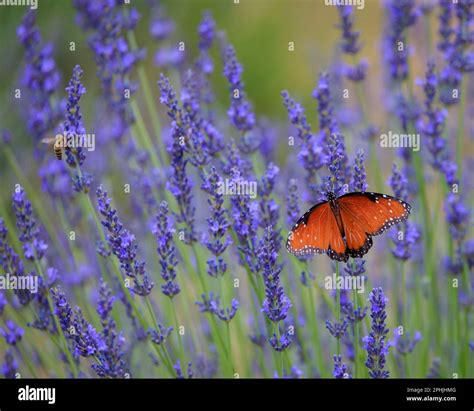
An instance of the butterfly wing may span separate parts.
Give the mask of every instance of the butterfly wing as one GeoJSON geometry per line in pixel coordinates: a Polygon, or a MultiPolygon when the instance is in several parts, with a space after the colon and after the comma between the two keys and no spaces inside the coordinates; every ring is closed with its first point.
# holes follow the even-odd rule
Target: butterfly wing
{"type": "Polygon", "coordinates": [[[290,233],[287,242],[287,250],[294,255],[301,256],[314,253],[326,253],[333,259],[340,261],[347,261],[347,257],[345,253],[346,246],[344,242],[335,217],[329,206],[328,202],[322,202],[314,206],[305,213],[297,222],[290,233]]]}
{"type": "Polygon", "coordinates": [[[352,257],[361,257],[366,254],[372,245],[372,236],[379,235],[392,226],[406,220],[410,214],[411,206],[407,203],[394,197],[384,194],[364,192],[356,192],[343,195],[337,199],[340,208],[341,216],[343,223],[348,255],[352,257]]]}

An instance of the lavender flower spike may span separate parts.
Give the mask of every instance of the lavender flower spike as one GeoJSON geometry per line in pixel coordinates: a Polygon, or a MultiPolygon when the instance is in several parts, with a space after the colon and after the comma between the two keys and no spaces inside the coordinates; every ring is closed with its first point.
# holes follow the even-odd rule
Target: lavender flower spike
{"type": "Polygon", "coordinates": [[[133,280],[134,284],[131,290],[136,294],[142,296],[148,295],[151,291],[154,284],[149,279],[145,271],[145,263],[137,260],[137,245],[135,241],[135,236],[125,228],[119,219],[116,210],[111,207],[111,201],[106,192],[100,186],[97,190],[98,209],[103,218],[102,225],[108,230],[107,241],[112,252],[119,260],[122,269],[126,276],[133,280]]]}
{"type": "Polygon", "coordinates": [[[389,372],[384,369],[386,358],[388,351],[388,345],[386,340],[387,334],[389,331],[386,325],[386,313],[385,309],[387,300],[383,292],[382,288],[374,288],[369,296],[369,301],[371,305],[371,312],[372,326],[370,334],[363,338],[364,348],[367,352],[367,359],[365,364],[369,371],[370,378],[389,378],[389,372]]]}
{"type": "Polygon", "coordinates": [[[158,214],[156,218],[156,227],[154,231],[154,234],[157,241],[157,251],[161,268],[161,276],[165,282],[161,287],[163,294],[171,298],[177,295],[180,291],[180,287],[176,281],[176,270],[177,262],[175,254],[175,247],[173,241],[174,228],[169,218],[168,212],[169,214],[168,204],[164,201],[160,204],[158,214]]]}

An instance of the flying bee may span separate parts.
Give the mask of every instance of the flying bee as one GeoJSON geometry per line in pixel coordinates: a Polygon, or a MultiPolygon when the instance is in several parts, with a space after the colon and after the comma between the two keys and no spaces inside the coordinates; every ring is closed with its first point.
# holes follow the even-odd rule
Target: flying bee
{"type": "Polygon", "coordinates": [[[58,160],[62,160],[62,155],[64,144],[64,137],[62,134],[58,134],[54,137],[49,137],[42,139],[42,143],[49,145],[53,145],[54,152],[58,160]]]}

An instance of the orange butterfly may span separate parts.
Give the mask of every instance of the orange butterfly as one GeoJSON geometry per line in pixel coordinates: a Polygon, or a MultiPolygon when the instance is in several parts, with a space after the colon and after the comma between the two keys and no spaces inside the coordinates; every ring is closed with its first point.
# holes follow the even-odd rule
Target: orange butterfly
{"type": "Polygon", "coordinates": [[[347,261],[349,257],[361,257],[368,252],[372,245],[372,236],[379,235],[394,224],[406,221],[411,211],[411,206],[407,203],[390,195],[368,192],[353,192],[337,197],[330,191],[327,195],[328,200],[317,204],[311,208],[299,219],[290,232],[287,242],[287,250],[294,255],[300,256],[315,253],[326,253],[331,259],[339,261],[347,261]]]}

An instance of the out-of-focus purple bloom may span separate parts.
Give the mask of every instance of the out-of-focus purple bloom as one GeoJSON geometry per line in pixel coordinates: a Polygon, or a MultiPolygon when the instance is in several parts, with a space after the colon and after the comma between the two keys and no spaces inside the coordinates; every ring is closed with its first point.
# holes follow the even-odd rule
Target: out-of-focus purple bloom
{"type": "MultiPolygon", "coordinates": [[[[178,361],[173,365],[173,367],[176,373],[176,378],[179,379],[184,379],[185,377],[182,370],[180,360],[176,360],[178,361]]],[[[187,378],[190,379],[193,377],[192,364],[191,362],[188,363],[187,374],[187,378]]]]}
{"type": "Polygon", "coordinates": [[[111,207],[111,199],[103,189],[99,187],[96,192],[99,212],[103,217],[102,224],[107,230],[107,241],[112,252],[119,260],[122,269],[127,277],[133,280],[134,284],[130,288],[136,295],[145,296],[151,292],[154,283],[150,281],[145,271],[145,263],[137,260],[137,246],[134,235],[124,227],[118,217],[116,210],[111,207]]]}
{"type": "Polygon", "coordinates": [[[366,175],[364,161],[364,152],[361,148],[357,153],[357,155],[355,159],[353,173],[352,178],[351,191],[366,191],[368,185],[366,181],[366,175]]]}
{"type": "Polygon", "coordinates": [[[344,270],[348,275],[353,276],[360,276],[362,275],[366,272],[365,265],[366,260],[357,258],[350,262],[348,262],[344,268],[344,270]]]}
{"type": "Polygon", "coordinates": [[[18,371],[18,364],[15,358],[14,359],[13,350],[11,349],[7,349],[5,353],[5,361],[2,365],[2,372],[5,378],[9,379],[13,379],[16,378],[16,375],[18,371]]]}
{"type": "Polygon", "coordinates": [[[214,258],[207,261],[208,269],[208,274],[213,277],[223,276],[227,269],[227,265],[221,256],[225,251],[231,242],[230,237],[225,235],[230,224],[226,217],[226,212],[224,205],[223,187],[224,182],[217,172],[216,168],[212,167],[210,173],[206,176],[202,176],[203,180],[202,189],[209,194],[208,203],[210,211],[210,217],[207,218],[210,238],[204,238],[204,243],[214,258]]]}
{"type": "Polygon", "coordinates": [[[165,327],[160,324],[158,326],[158,330],[150,330],[148,334],[150,335],[151,339],[152,342],[157,345],[160,345],[164,343],[172,331],[174,327],[165,327]]]}
{"type": "Polygon", "coordinates": [[[414,0],[386,0],[385,5],[388,16],[388,26],[383,45],[385,58],[390,70],[390,75],[393,80],[403,80],[407,78],[408,74],[408,61],[410,49],[407,43],[407,30],[410,26],[414,25],[417,19],[417,13],[414,0]]]}
{"type": "Polygon", "coordinates": [[[2,291],[0,291],[0,316],[4,315],[3,314],[4,308],[7,304],[7,299],[6,301],[5,293],[2,291]]]}
{"type": "Polygon", "coordinates": [[[422,339],[422,334],[417,330],[411,338],[409,331],[405,334],[400,334],[398,328],[394,330],[394,338],[391,344],[399,354],[405,355],[413,352],[418,342],[422,339]]]}
{"type": "Polygon", "coordinates": [[[451,26],[451,22],[453,14],[453,0],[439,0],[439,28],[438,32],[439,34],[439,38],[438,49],[442,51],[446,51],[450,47],[452,38],[454,31],[451,26]]]}
{"type": "Polygon", "coordinates": [[[346,364],[342,362],[342,357],[337,355],[333,355],[334,366],[334,370],[333,372],[334,378],[339,379],[348,379],[352,378],[351,374],[348,373],[348,370],[346,364]]]}
{"type": "Polygon", "coordinates": [[[24,330],[20,327],[16,325],[13,321],[7,320],[4,327],[0,327],[0,334],[5,340],[8,345],[15,346],[22,338],[24,334],[24,330]]]}
{"type": "Polygon", "coordinates": [[[368,61],[364,59],[360,61],[360,62],[353,66],[351,65],[345,65],[344,68],[344,73],[347,78],[352,81],[357,82],[363,81],[366,77],[367,72],[368,68],[368,61]]]}
{"type": "Polygon", "coordinates": [[[295,179],[291,178],[288,183],[288,186],[286,198],[286,203],[287,221],[290,226],[294,225],[297,220],[300,216],[300,208],[298,202],[298,187],[295,179]]]}
{"type": "Polygon", "coordinates": [[[353,30],[353,10],[351,6],[338,6],[338,9],[341,22],[338,26],[341,30],[342,34],[342,42],[341,47],[344,53],[351,54],[356,54],[360,51],[359,37],[360,33],[353,30]]]}
{"type": "Polygon", "coordinates": [[[204,313],[206,312],[214,315],[222,321],[229,322],[233,319],[236,314],[239,307],[239,303],[236,299],[232,299],[230,307],[226,308],[221,308],[220,297],[216,296],[211,292],[208,297],[204,294],[201,295],[202,301],[195,302],[197,306],[198,305],[200,312],[204,313]]]}
{"type": "Polygon", "coordinates": [[[52,44],[42,45],[40,33],[36,26],[36,13],[30,10],[23,16],[21,24],[17,27],[17,36],[25,51],[25,66],[21,81],[27,91],[28,103],[26,107],[27,113],[27,124],[29,132],[34,137],[37,142],[46,136],[47,132],[55,128],[61,115],[62,100],[58,100],[53,103],[54,99],[50,98],[55,94],[58,89],[60,81],[60,76],[53,55],[53,48],[52,44]]]}
{"type": "Polygon", "coordinates": [[[172,298],[180,292],[180,287],[176,280],[176,270],[177,262],[175,254],[175,248],[173,238],[174,228],[168,216],[169,211],[167,202],[162,202],[159,207],[159,211],[156,220],[156,227],[154,231],[154,234],[157,241],[157,249],[161,270],[160,274],[165,282],[161,288],[163,293],[169,297],[172,298]]]}
{"type": "Polygon", "coordinates": [[[178,45],[173,45],[175,46],[163,47],[158,50],[155,55],[154,62],[156,66],[161,68],[168,67],[175,67],[180,65],[184,61],[185,55],[184,51],[180,50],[178,45]]]}
{"type": "Polygon", "coordinates": [[[365,364],[369,371],[370,378],[389,378],[389,372],[384,369],[386,358],[388,351],[388,345],[386,341],[386,337],[389,330],[386,325],[386,313],[385,309],[387,300],[381,287],[372,290],[369,296],[369,301],[371,305],[371,314],[370,314],[372,321],[371,331],[368,336],[363,338],[364,348],[367,352],[367,359],[365,364]]]}
{"type": "Polygon", "coordinates": [[[97,311],[99,315],[102,327],[101,338],[103,342],[99,347],[98,357],[99,363],[91,365],[100,377],[117,378],[124,378],[126,373],[126,368],[125,364],[123,347],[125,340],[122,332],[117,333],[116,324],[111,315],[111,313],[115,299],[110,289],[103,279],[100,279],[99,299],[97,305],[97,311]]]}
{"type": "Polygon", "coordinates": [[[441,376],[440,370],[441,362],[440,358],[436,357],[432,360],[432,362],[429,372],[427,376],[427,378],[432,379],[439,379],[441,376]]]}
{"type": "Polygon", "coordinates": [[[227,114],[232,124],[239,130],[243,132],[248,132],[254,128],[255,124],[255,115],[249,101],[247,100],[244,89],[244,85],[241,78],[243,70],[242,66],[237,59],[235,50],[233,46],[227,45],[224,52],[224,74],[230,84],[231,104],[227,114]]]}
{"type": "Polygon", "coordinates": [[[280,282],[280,274],[282,269],[281,265],[277,263],[277,259],[278,255],[275,249],[274,239],[272,231],[272,227],[268,227],[265,231],[264,237],[260,242],[258,257],[258,262],[263,278],[265,286],[265,298],[263,302],[262,310],[270,321],[277,322],[284,320],[287,316],[288,312],[291,307],[291,301],[285,294],[282,286],[280,282]]]}
{"type": "MultiPolygon", "coordinates": [[[[7,272],[12,276],[20,277],[25,276],[24,266],[22,261],[11,246],[7,243],[7,236],[8,232],[4,220],[0,217],[0,265],[6,274],[7,272]]],[[[29,289],[15,289],[14,291],[19,300],[22,305],[28,304],[33,298],[33,296],[29,289]]]]}
{"type": "MultiPolygon", "coordinates": [[[[428,143],[428,149],[432,156],[432,164],[434,168],[444,173],[449,185],[453,183],[452,169],[451,164],[452,164],[446,151],[446,142],[441,135],[444,131],[447,111],[434,106],[436,96],[438,89],[438,79],[435,72],[435,64],[431,61],[429,61],[425,79],[423,86],[425,97],[425,106],[424,115],[426,119],[419,121],[419,128],[423,136],[428,143]]],[[[454,174],[456,174],[457,169],[454,169],[454,174]]]]}
{"type": "Polygon", "coordinates": [[[309,287],[311,286],[311,281],[313,281],[315,280],[315,276],[311,272],[307,273],[306,271],[302,271],[300,277],[300,281],[304,286],[309,287]]]}
{"type": "Polygon", "coordinates": [[[470,213],[461,199],[460,195],[453,193],[449,193],[447,197],[445,202],[445,206],[446,218],[449,224],[449,230],[453,238],[454,239],[460,242],[465,238],[469,224],[470,213]]]}
{"type": "Polygon", "coordinates": [[[116,139],[120,139],[127,133],[130,126],[135,120],[129,102],[128,94],[132,94],[137,89],[137,85],[130,78],[130,74],[137,63],[144,58],[144,50],[131,50],[125,36],[127,31],[134,28],[139,19],[139,15],[135,8],[125,8],[123,3],[112,0],[101,0],[94,2],[87,0],[73,0],[73,5],[77,11],[76,20],[79,26],[83,29],[91,32],[88,39],[89,46],[93,52],[104,96],[108,104],[108,108],[115,115],[112,121],[116,121],[117,127],[116,139]]]}
{"type": "Polygon", "coordinates": [[[15,188],[13,195],[13,208],[16,219],[16,225],[19,231],[19,240],[24,244],[22,246],[25,258],[31,261],[40,260],[43,256],[48,247],[47,243],[43,239],[39,229],[36,225],[36,221],[33,215],[32,207],[30,202],[27,198],[24,190],[22,186],[15,188]]]}
{"type": "Polygon", "coordinates": [[[467,262],[469,268],[470,268],[474,267],[474,239],[469,239],[471,240],[466,241],[464,245],[463,255],[467,262]]]}
{"type": "Polygon", "coordinates": [[[212,60],[209,54],[209,50],[212,46],[214,41],[216,25],[209,12],[204,12],[202,19],[198,27],[199,43],[199,48],[200,52],[199,57],[197,61],[198,66],[204,74],[208,75],[212,73],[214,69],[214,65],[212,60]]]}
{"type": "Polygon", "coordinates": [[[292,99],[287,91],[283,91],[281,94],[283,98],[283,103],[287,110],[290,122],[297,128],[297,134],[300,144],[300,150],[298,153],[298,158],[306,172],[306,181],[309,188],[314,190],[317,180],[317,172],[325,163],[325,159],[323,154],[323,150],[316,136],[312,132],[301,104],[292,99]]]}
{"type": "Polygon", "coordinates": [[[72,197],[74,191],[71,185],[71,178],[69,174],[67,165],[61,161],[48,161],[43,165],[41,166],[38,173],[41,180],[41,185],[42,191],[48,193],[53,199],[59,198],[63,199],[72,197]]]}
{"type": "Polygon", "coordinates": [[[150,20],[149,31],[151,36],[155,39],[160,41],[165,40],[171,36],[175,30],[175,25],[174,21],[170,19],[165,16],[162,8],[153,4],[151,7],[153,8],[152,12],[153,14],[150,20]]]}
{"type": "Polygon", "coordinates": [[[324,147],[328,147],[330,143],[330,136],[337,133],[339,129],[333,111],[333,103],[330,90],[329,77],[329,73],[321,73],[317,86],[312,93],[312,97],[318,101],[318,113],[320,133],[319,134],[319,144],[324,147]]]}

